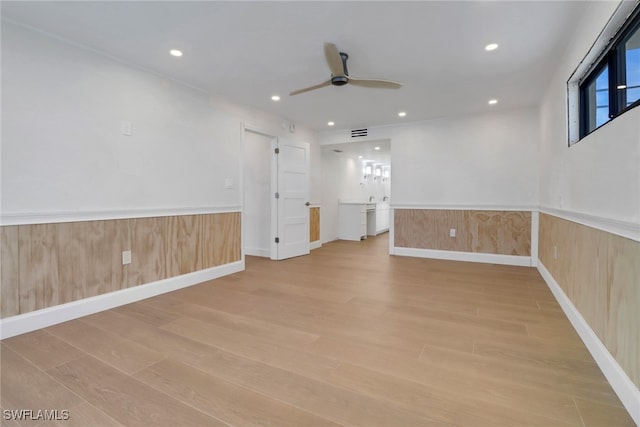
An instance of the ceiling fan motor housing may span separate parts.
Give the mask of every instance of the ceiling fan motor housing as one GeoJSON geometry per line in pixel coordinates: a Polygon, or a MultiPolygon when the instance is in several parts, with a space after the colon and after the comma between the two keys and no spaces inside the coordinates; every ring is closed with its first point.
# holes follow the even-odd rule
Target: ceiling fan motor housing
{"type": "Polygon", "coordinates": [[[347,54],[343,52],[339,52],[340,56],[342,60],[343,69],[344,71],[344,75],[340,76],[332,76],[331,80],[331,84],[337,86],[341,86],[347,84],[349,79],[348,80],[348,75],[347,64],[348,54],[347,54]]]}
{"type": "Polygon", "coordinates": [[[331,78],[331,84],[336,86],[340,86],[344,85],[348,83],[348,77],[344,76],[335,76],[331,78]]]}

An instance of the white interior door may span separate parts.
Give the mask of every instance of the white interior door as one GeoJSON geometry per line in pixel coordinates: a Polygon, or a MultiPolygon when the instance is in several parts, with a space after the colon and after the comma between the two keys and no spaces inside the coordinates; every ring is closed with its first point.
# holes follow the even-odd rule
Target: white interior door
{"type": "Polygon", "coordinates": [[[272,174],[272,187],[274,194],[272,206],[272,243],[271,258],[278,260],[309,254],[310,250],[309,235],[309,171],[310,167],[308,143],[297,143],[281,140],[272,142],[274,163],[274,168],[277,172],[272,174]]]}

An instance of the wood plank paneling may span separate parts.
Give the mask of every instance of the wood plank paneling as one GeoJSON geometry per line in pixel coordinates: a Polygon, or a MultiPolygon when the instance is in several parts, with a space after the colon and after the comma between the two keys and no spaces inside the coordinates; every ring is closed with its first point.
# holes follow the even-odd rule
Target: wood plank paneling
{"type": "Polygon", "coordinates": [[[2,291],[0,297],[0,317],[6,317],[15,315],[19,313],[19,279],[18,226],[4,226],[0,228],[0,288],[2,291]]]}
{"type": "Polygon", "coordinates": [[[0,256],[1,298],[1,313],[3,318],[160,280],[240,260],[240,213],[235,213],[215,214],[42,224],[1,227],[2,252],[0,256]],[[126,250],[132,250],[132,264],[122,265],[122,252],[126,250]],[[205,267],[204,256],[208,256],[209,261],[205,267]]]}
{"type": "Polygon", "coordinates": [[[394,243],[396,247],[484,253],[508,255],[527,256],[531,255],[531,213],[515,211],[432,210],[422,209],[396,209],[394,213],[394,243]],[[456,228],[456,237],[450,237],[449,233],[452,228],[456,228]]]}
{"type": "Polygon", "coordinates": [[[320,207],[311,207],[310,210],[310,242],[315,242],[320,240],[320,207]]]}
{"type": "Polygon", "coordinates": [[[154,218],[137,218],[130,220],[131,228],[131,235],[132,267],[129,277],[129,287],[135,286],[160,280],[169,277],[168,272],[174,268],[167,266],[167,260],[172,260],[168,255],[168,237],[166,231],[168,228],[168,217],[156,217],[154,218]]]}
{"type": "Polygon", "coordinates": [[[203,232],[203,268],[207,268],[221,265],[241,260],[241,246],[240,213],[234,212],[232,213],[224,213],[212,215],[206,215],[204,219],[203,232]]]}
{"type": "Polygon", "coordinates": [[[471,252],[529,256],[531,252],[531,212],[526,212],[465,211],[465,228],[468,228],[471,239],[471,252]]]}
{"type": "Polygon", "coordinates": [[[640,387],[640,322],[637,315],[640,310],[640,243],[596,229],[549,215],[540,213],[539,257],[543,264],[606,347],[635,384],[640,387]]]}
{"type": "Polygon", "coordinates": [[[202,269],[202,258],[201,243],[202,235],[203,215],[187,215],[183,216],[167,217],[167,236],[168,234],[166,253],[168,257],[166,264],[168,269],[167,274],[170,277],[197,271],[202,269]]]}
{"type": "Polygon", "coordinates": [[[39,224],[19,227],[19,252],[20,314],[52,306],[58,304],[58,284],[59,274],[58,270],[57,231],[58,224],[39,224]]]}
{"type": "Polygon", "coordinates": [[[58,254],[59,288],[59,303],[65,303],[125,288],[128,266],[123,266],[121,260],[121,254],[123,250],[128,249],[128,222],[124,220],[93,221],[57,224],[55,228],[56,236],[56,250],[58,254]]]}

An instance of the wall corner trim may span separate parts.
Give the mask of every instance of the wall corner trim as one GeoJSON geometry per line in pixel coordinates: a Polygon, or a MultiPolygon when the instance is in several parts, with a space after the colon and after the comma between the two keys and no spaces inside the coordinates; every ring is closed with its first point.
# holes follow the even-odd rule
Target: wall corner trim
{"type": "Polygon", "coordinates": [[[8,338],[106,310],[138,301],[194,285],[245,270],[244,260],[235,262],[145,284],[83,299],[11,317],[0,319],[0,339],[8,338]]]}
{"type": "Polygon", "coordinates": [[[582,316],[540,260],[538,260],[537,268],[543,278],[570,321],[606,378],[636,424],[640,425],[640,391],[626,374],[582,316]]]}
{"type": "Polygon", "coordinates": [[[397,247],[393,247],[391,251],[392,255],[425,258],[472,262],[496,264],[532,267],[532,259],[528,256],[523,256],[496,254],[466,252],[439,250],[397,247]]]}

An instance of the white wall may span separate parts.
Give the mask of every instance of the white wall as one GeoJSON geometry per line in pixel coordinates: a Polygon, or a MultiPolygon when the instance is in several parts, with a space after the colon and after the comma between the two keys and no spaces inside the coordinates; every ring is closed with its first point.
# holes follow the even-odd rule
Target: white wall
{"type": "MultiPolygon", "coordinates": [[[[491,113],[403,125],[369,128],[369,139],[389,138],[391,142],[391,193],[393,205],[458,206],[484,206],[531,207],[537,205],[538,192],[537,167],[539,136],[538,110],[534,108],[491,113]]],[[[320,134],[321,144],[334,144],[347,139],[344,132],[320,134]]]]}
{"type": "Polygon", "coordinates": [[[587,2],[585,12],[572,40],[568,41],[565,55],[559,59],[557,70],[547,89],[540,113],[541,140],[540,185],[540,202],[541,206],[602,217],[610,219],[640,224],[640,107],[632,110],[613,120],[569,148],[567,134],[567,115],[566,82],[596,39],[616,8],[618,2],[587,2]]]}
{"type": "Polygon", "coordinates": [[[298,126],[296,134],[290,134],[282,118],[223,102],[205,93],[100,54],[4,21],[2,27],[2,160],[1,179],[3,223],[15,218],[66,212],[103,212],[156,211],[241,206],[241,124],[246,123],[277,136],[311,143],[312,150],[312,199],[320,200],[320,153],[315,133],[298,126]],[[124,136],[120,134],[122,120],[133,124],[133,136],[124,136]],[[232,178],[233,189],[225,189],[225,178],[232,178]]]}
{"type": "Polygon", "coordinates": [[[243,186],[244,190],[243,197],[243,241],[245,249],[245,254],[268,257],[270,253],[271,242],[270,238],[271,228],[270,216],[271,206],[271,138],[251,132],[245,132],[243,140],[243,186]]]}

